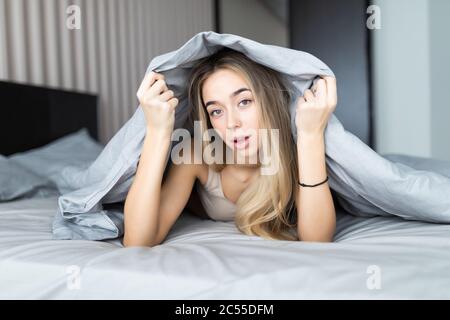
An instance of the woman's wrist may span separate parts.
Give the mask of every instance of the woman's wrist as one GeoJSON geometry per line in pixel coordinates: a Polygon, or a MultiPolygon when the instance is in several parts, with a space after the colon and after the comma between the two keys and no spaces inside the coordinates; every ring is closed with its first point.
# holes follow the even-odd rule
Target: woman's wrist
{"type": "Polygon", "coordinates": [[[172,130],[165,128],[155,128],[147,126],[146,129],[146,137],[151,137],[152,141],[154,139],[166,140],[169,139],[170,141],[173,130],[172,130]]]}
{"type": "Polygon", "coordinates": [[[299,146],[313,144],[313,145],[318,143],[324,141],[324,132],[319,131],[317,132],[311,132],[297,131],[297,145],[299,146]]]}
{"type": "Polygon", "coordinates": [[[312,185],[322,182],[327,177],[326,168],[326,164],[324,135],[318,133],[314,134],[309,132],[310,133],[299,134],[297,142],[297,152],[299,164],[299,179],[301,183],[312,185]]]}

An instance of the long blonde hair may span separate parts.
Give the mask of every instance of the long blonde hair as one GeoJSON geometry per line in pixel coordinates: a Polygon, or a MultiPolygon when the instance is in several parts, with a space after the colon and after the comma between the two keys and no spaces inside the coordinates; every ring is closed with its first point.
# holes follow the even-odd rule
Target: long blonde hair
{"type": "MultiPolygon", "coordinates": [[[[190,74],[188,86],[188,95],[189,103],[192,107],[188,122],[200,121],[202,137],[208,129],[213,129],[205,109],[202,94],[202,87],[206,79],[217,70],[222,69],[232,70],[243,76],[249,85],[261,108],[259,122],[260,128],[271,129],[279,129],[279,155],[276,154],[279,165],[277,173],[272,175],[260,175],[241,195],[236,203],[237,209],[235,219],[236,227],[246,234],[259,236],[267,239],[290,240],[298,240],[297,234],[293,227],[295,227],[295,201],[298,179],[297,150],[291,131],[289,108],[290,96],[287,86],[282,76],[276,71],[255,62],[239,52],[228,48],[223,48],[216,53],[197,62],[190,74]]],[[[213,170],[221,171],[227,164],[212,164],[213,170]]],[[[203,150],[209,142],[202,140],[203,150]]]]}

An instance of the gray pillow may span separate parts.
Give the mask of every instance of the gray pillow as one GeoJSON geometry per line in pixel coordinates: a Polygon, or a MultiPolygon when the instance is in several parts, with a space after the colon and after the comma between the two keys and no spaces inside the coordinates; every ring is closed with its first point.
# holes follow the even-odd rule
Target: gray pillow
{"type": "Polygon", "coordinates": [[[52,182],[61,193],[65,193],[65,178],[66,172],[76,172],[84,170],[96,159],[101,152],[104,146],[99,143],[90,137],[87,129],[84,128],[58,139],[42,147],[33,149],[25,152],[15,154],[10,156],[9,161],[26,169],[37,176],[47,179],[52,182]]]}
{"type": "Polygon", "coordinates": [[[13,162],[0,154],[0,201],[10,201],[22,198],[33,198],[46,197],[59,194],[52,182],[45,178],[41,177],[13,162]]]}

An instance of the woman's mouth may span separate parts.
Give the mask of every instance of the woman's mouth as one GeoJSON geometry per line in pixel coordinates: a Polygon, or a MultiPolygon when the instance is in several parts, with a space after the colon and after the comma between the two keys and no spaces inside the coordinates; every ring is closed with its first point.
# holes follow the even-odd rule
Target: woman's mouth
{"type": "Polygon", "coordinates": [[[243,136],[245,137],[241,137],[233,139],[233,144],[236,149],[244,149],[248,147],[249,146],[249,142],[250,136],[243,136]]]}

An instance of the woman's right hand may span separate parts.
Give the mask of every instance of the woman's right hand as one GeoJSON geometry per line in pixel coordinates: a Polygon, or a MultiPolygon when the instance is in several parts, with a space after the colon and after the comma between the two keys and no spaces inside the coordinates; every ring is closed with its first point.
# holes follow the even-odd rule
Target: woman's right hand
{"type": "Polygon", "coordinates": [[[174,97],[174,92],[167,87],[164,79],[164,75],[152,71],[145,76],[137,92],[137,97],[144,112],[146,118],[147,128],[154,131],[158,131],[171,134],[173,130],[175,119],[175,109],[178,104],[178,99],[174,97]]]}

